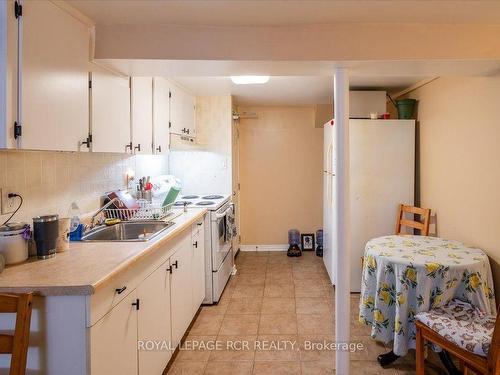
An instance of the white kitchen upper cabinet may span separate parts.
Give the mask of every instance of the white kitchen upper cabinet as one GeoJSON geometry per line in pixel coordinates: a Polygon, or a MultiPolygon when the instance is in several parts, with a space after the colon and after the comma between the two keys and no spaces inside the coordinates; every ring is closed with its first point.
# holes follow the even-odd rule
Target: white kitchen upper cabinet
{"type": "Polygon", "coordinates": [[[152,111],[153,107],[153,100],[152,96],[153,90],[153,86],[152,77],[131,77],[131,106],[132,118],[131,135],[133,151],[136,154],[151,154],[153,151],[152,147],[153,141],[153,115],[152,111]]]}
{"type": "Polygon", "coordinates": [[[137,297],[140,302],[140,309],[138,312],[138,338],[139,374],[161,374],[167,365],[172,353],[169,349],[171,338],[170,301],[170,268],[169,261],[167,261],[143,281],[137,289],[137,297]],[[158,343],[159,347],[155,350],[147,350],[147,341],[158,343]],[[141,341],[145,347],[141,347],[141,341]]]}
{"type": "Polygon", "coordinates": [[[14,129],[14,122],[17,116],[17,88],[16,84],[17,64],[17,21],[12,10],[14,2],[11,0],[0,2],[0,35],[3,35],[0,39],[0,149],[9,148],[15,148],[14,129]]]}
{"type": "Polygon", "coordinates": [[[119,303],[107,314],[93,326],[90,329],[90,373],[93,375],[106,375],[110,374],[131,375],[137,375],[137,312],[136,305],[132,304],[137,302],[137,292],[133,291],[119,303]]]}
{"type": "Polygon", "coordinates": [[[170,86],[170,120],[171,124],[170,133],[190,137],[196,137],[195,120],[195,104],[196,100],[194,96],[191,95],[184,90],[173,84],[170,86]]]}
{"type": "Polygon", "coordinates": [[[111,152],[122,153],[130,150],[130,95],[129,78],[116,75],[105,69],[94,65],[91,74],[91,119],[92,151],[97,152],[111,152]]]}
{"type": "Polygon", "coordinates": [[[30,1],[23,4],[23,26],[22,113],[23,117],[22,126],[21,149],[77,151],[81,142],[87,139],[89,131],[89,106],[88,69],[90,46],[90,28],[50,1],[30,1]]]}
{"type": "Polygon", "coordinates": [[[192,251],[191,236],[187,236],[178,247],[170,259],[170,265],[172,266],[171,285],[171,306],[172,328],[172,341],[175,346],[179,344],[194,315],[192,300],[192,280],[191,276],[192,270],[192,251]]]}
{"type": "Polygon", "coordinates": [[[153,149],[155,154],[167,154],[169,150],[169,141],[170,131],[169,126],[170,112],[169,91],[170,87],[169,83],[166,79],[159,77],[154,77],[153,82],[153,149]]]}

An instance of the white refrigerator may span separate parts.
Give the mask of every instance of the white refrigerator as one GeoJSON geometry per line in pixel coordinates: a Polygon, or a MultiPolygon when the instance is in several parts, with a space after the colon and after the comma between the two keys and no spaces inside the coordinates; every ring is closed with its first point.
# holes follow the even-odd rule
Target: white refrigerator
{"type": "MultiPolygon", "coordinates": [[[[359,292],[361,287],[361,261],[367,241],[373,238],[394,233],[397,208],[400,203],[414,205],[415,150],[415,120],[357,120],[351,119],[349,123],[350,153],[350,174],[351,250],[350,264],[351,270],[351,292],[359,292]]],[[[336,225],[335,221],[337,205],[335,200],[337,183],[335,174],[337,156],[335,146],[335,136],[334,121],[324,124],[324,161],[323,206],[323,260],[332,283],[336,285],[336,225]]]]}

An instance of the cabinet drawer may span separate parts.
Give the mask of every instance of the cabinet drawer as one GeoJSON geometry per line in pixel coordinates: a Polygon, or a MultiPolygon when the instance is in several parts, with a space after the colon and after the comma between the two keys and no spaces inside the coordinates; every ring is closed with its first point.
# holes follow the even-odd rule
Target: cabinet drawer
{"type": "Polygon", "coordinates": [[[118,274],[102,286],[98,288],[94,295],[90,296],[90,315],[87,322],[87,326],[92,326],[98,321],[116,305],[131,293],[148,274],[148,272],[152,266],[151,262],[145,261],[141,261],[132,267],[118,274]]]}
{"type": "Polygon", "coordinates": [[[169,241],[164,245],[152,253],[139,260],[124,270],[105,282],[102,286],[98,287],[95,293],[87,298],[88,313],[87,316],[87,326],[91,327],[116,305],[133,291],[144,280],[168,259],[172,254],[173,250],[178,246],[182,239],[189,235],[188,229],[180,235],[169,241]]]}
{"type": "Polygon", "coordinates": [[[204,228],[204,222],[205,216],[204,216],[198,220],[193,224],[192,225],[192,237],[193,237],[199,234],[200,230],[203,230],[204,228]]]}

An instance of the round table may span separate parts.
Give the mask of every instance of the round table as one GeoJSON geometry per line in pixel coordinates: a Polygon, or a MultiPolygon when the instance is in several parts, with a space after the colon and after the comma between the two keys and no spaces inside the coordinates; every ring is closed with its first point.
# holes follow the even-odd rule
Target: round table
{"type": "Polygon", "coordinates": [[[484,312],[496,315],[496,308],[491,269],[487,255],[480,249],[469,247],[459,242],[434,237],[405,235],[393,235],[372,239],[366,244],[362,279],[359,320],[372,327],[371,334],[372,338],[385,343],[393,342],[393,352],[399,356],[404,356],[410,348],[414,349],[416,344],[415,314],[446,304],[450,299],[457,298],[470,302],[484,312]]]}

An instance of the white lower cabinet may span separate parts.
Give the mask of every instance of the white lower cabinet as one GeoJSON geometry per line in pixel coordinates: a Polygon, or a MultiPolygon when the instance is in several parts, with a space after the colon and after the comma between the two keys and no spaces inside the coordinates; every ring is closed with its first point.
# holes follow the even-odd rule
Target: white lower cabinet
{"type": "Polygon", "coordinates": [[[91,374],[106,374],[137,375],[137,312],[135,304],[137,299],[137,294],[134,290],[118,304],[90,329],[90,364],[91,374]]]}
{"type": "Polygon", "coordinates": [[[171,287],[171,305],[172,327],[172,339],[173,345],[177,346],[181,340],[189,325],[196,311],[193,311],[192,298],[192,265],[191,236],[188,238],[184,239],[170,259],[172,268],[171,287]]]}
{"type": "Polygon", "coordinates": [[[170,262],[167,261],[148,277],[137,289],[137,298],[140,302],[138,313],[138,350],[139,374],[161,374],[165,368],[172,354],[170,349],[171,335],[171,322],[170,317],[171,313],[170,300],[170,262]]]}
{"type": "Polygon", "coordinates": [[[200,220],[200,222],[196,223],[193,230],[192,243],[192,272],[191,276],[192,282],[192,294],[193,296],[192,301],[193,309],[195,313],[205,298],[205,278],[198,277],[205,274],[205,233],[203,228],[204,224],[203,220],[200,220]]]}
{"type": "Polygon", "coordinates": [[[99,303],[90,304],[90,316],[94,316],[92,310],[97,310],[97,306],[114,306],[104,316],[96,318],[96,322],[89,328],[90,364],[90,375],[106,375],[111,374],[130,375],[146,375],[161,374],[167,365],[172,355],[172,351],[180,342],[203,300],[205,291],[204,246],[204,230],[203,219],[200,219],[201,226],[193,225],[192,230],[188,230],[171,244],[167,244],[165,250],[159,249],[156,254],[144,260],[152,263],[150,268],[138,264],[135,268],[138,274],[127,273],[122,276],[116,285],[122,285],[113,296],[104,288],[97,292],[105,295],[92,295],[99,303]],[[128,295],[115,304],[111,302],[128,291],[128,295]],[[138,277],[142,280],[134,284],[138,277]],[[101,300],[109,298],[109,303],[101,300]]]}

